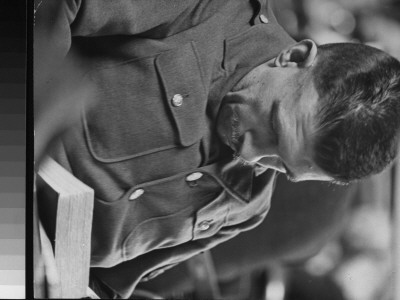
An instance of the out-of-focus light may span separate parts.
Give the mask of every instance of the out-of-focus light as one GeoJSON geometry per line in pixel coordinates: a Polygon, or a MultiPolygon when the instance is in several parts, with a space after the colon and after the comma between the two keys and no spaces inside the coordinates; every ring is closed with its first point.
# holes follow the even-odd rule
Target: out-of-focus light
{"type": "Polygon", "coordinates": [[[343,9],[339,8],[341,9],[336,9],[330,16],[329,21],[331,26],[339,33],[345,35],[349,35],[355,30],[356,26],[356,21],[354,16],[350,11],[343,9]]]}
{"type": "Polygon", "coordinates": [[[346,0],[337,0],[340,5],[347,9],[354,11],[367,10],[373,9],[381,5],[386,3],[392,0],[350,0],[352,1],[346,0]]]}
{"type": "Polygon", "coordinates": [[[284,300],[285,294],[285,287],[283,281],[279,280],[271,280],[267,285],[265,295],[265,300],[284,300]]]}
{"type": "Polygon", "coordinates": [[[321,250],[318,254],[313,257],[309,259],[305,265],[306,270],[311,274],[315,276],[322,276],[333,270],[335,268],[342,258],[342,250],[340,246],[337,242],[332,241],[326,245],[321,250]]]}
{"type": "Polygon", "coordinates": [[[285,9],[280,12],[280,14],[281,20],[284,25],[286,30],[291,34],[293,35],[297,35],[299,33],[298,20],[297,16],[296,15],[293,11],[288,9],[285,9]]]}
{"type": "Polygon", "coordinates": [[[324,26],[329,26],[329,20],[332,12],[335,11],[340,8],[340,5],[333,1],[308,0],[305,4],[305,7],[308,13],[311,20],[309,21],[319,24],[324,24],[324,26]]]}

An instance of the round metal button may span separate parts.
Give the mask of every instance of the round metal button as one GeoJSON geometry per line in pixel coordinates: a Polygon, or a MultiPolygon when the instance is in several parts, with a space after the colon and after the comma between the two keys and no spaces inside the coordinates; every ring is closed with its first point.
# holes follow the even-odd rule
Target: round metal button
{"type": "Polygon", "coordinates": [[[210,228],[213,221],[214,220],[206,220],[201,222],[200,222],[198,226],[199,230],[204,231],[208,230],[210,228]]]}
{"type": "Polygon", "coordinates": [[[138,198],[142,195],[144,194],[144,190],[142,189],[138,189],[133,192],[132,193],[129,198],[129,200],[134,200],[138,198]]]}
{"type": "Polygon", "coordinates": [[[261,14],[259,17],[261,22],[264,23],[268,23],[269,21],[267,17],[265,15],[261,14]]]}
{"type": "Polygon", "coordinates": [[[190,182],[191,181],[195,181],[201,178],[204,175],[200,172],[195,172],[191,174],[186,177],[186,181],[190,182]]]}
{"type": "Polygon", "coordinates": [[[178,107],[182,105],[183,103],[183,96],[180,94],[175,94],[172,99],[172,105],[176,107],[178,107]]]}

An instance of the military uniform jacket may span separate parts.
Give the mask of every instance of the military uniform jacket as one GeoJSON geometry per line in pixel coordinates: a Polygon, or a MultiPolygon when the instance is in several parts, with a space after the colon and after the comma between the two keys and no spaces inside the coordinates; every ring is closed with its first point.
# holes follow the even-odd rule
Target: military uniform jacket
{"type": "MultiPolygon", "coordinates": [[[[232,86],[253,68],[275,57],[281,50],[294,42],[278,24],[266,0],[253,1],[245,0],[133,0],[59,0],[48,1],[38,8],[35,33],[38,41],[54,49],[60,57],[73,53],[78,57],[85,76],[93,85],[96,104],[92,109],[83,107],[80,122],[68,132],[53,155],[62,165],[95,190],[95,200],[92,237],[91,266],[98,277],[122,297],[128,297],[140,279],[151,277],[166,267],[176,264],[258,225],[267,214],[276,174],[274,170],[259,170],[232,159],[232,155],[216,136],[215,127],[217,116],[224,96],[232,86]]],[[[34,49],[42,47],[39,43],[34,49]]]]}

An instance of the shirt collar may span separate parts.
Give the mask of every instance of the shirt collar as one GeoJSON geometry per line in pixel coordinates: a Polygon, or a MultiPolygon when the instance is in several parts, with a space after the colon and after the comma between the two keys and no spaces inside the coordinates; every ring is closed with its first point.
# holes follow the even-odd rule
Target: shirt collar
{"type": "Polygon", "coordinates": [[[275,179],[276,172],[271,169],[261,168],[257,165],[245,164],[239,159],[222,160],[216,163],[200,168],[211,175],[236,199],[249,203],[254,199],[253,190],[253,181],[255,177],[263,175],[265,178],[261,184],[266,186],[275,179]]]}

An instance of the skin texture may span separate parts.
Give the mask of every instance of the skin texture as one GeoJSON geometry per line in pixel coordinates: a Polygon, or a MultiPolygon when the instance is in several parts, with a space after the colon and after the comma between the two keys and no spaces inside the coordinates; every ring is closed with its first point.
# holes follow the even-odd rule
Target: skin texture
{"type": "Polygon", "coordinates": [[[287,175],[290,181],[318,180],[325,181],[333,181],[334,180],[318,167],[313,160],[313,138],[315,114],[318,100],[318,95],[312,83],[310,72],[317,57],[317,48],[314,42],[310,40],[304,40],[284,50],[275,59],[257,67],[247,74],[226,96],[218,118],[217,131],[223,142],[232,148],[236,157],[245,163],[262,165],[267,168],[272,168],[287,175]]]}

